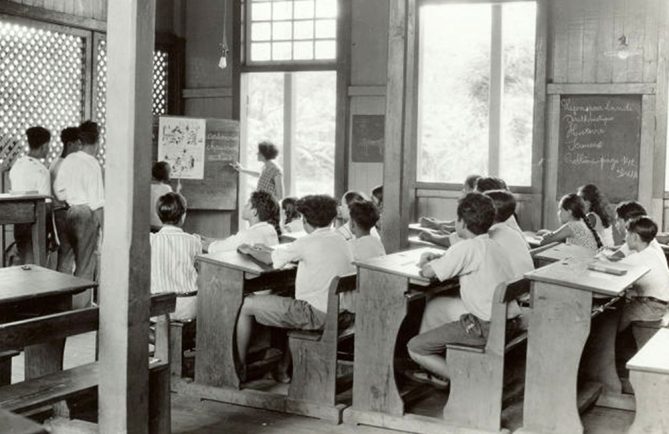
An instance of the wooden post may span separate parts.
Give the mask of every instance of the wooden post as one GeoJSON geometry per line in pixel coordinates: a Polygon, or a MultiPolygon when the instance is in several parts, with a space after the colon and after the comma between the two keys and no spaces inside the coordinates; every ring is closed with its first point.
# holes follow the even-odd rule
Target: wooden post
{"type": "Polygon", "coordinates": [[[415,32],[416,22],[416,0],[391,0],[389,18],[388,73],[386,97],[385,132],[384,167],[384,209],[394,211],[382,213],[382,238],[388,254],[408,246],[408,225],[412,216],[415,203],[416,146],[416,111],[417,101],[415,97],[417,88],[416,69],[416,56],[417,52],[415,32]]]}
{"type": "Polygon", "coordinates": [[[154,42],[155,0],[117,0],[108,2],[108,16],[107,153],[104,236],[102,255],[102,276],[100,284],[100,350],[99,423],[100,433],[148,433],[148,341],[150,294],[149,210],[146,205],[149,200],[152,116],[151,111],[152,63],[154,42]]]}

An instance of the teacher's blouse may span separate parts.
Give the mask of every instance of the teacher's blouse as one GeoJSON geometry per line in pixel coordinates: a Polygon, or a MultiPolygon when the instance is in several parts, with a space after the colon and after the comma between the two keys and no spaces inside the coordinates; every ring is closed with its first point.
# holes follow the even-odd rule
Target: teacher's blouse
{"type": "Polygon", "coordinates": [[[276,176],[282,176],[282,172],[280,168],[272,161],[266,161],[262,171],[259,178],[257,186],[257,191],[264,191],[270,193],[278,200],[282,199],[277,195],[277,186],[275,182],[276,176]]]}

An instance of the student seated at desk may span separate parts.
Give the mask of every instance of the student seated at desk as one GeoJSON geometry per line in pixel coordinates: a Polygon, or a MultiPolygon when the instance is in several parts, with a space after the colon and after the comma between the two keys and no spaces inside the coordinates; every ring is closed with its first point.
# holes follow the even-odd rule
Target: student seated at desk
{"type": "MultiPolygon", "coordinates": [[[[339,234],[343,236],[346,241],[351,240],[355,236],[351,230],[350,221],[350,205],[356,201],[367,201],[366,197],[362,192],[348,191],[343,195],[340,203],[337,209],[339,219],[344,223],[336,229],[339,234]]],[[[380,237],[376,228],[372,228],[371,235],[379,239],[380,237]]]]}
{"type": "Polygon", "coordinates": [[[185,233],[182,229],[186,216],[187,206],[185,198],[179,194],[170,192],[159,197],[156,206],[157,213],[163,225],[158,232],[150,234],[151,254],[151,293],[175,292],[177,295],[175,312],[170,315],[172,319],[183,320],[195,318],[197,310],[197,272],[194,265],[195,257],[202,253],[202,245],[199,236],[185,233]]]}
{"type": "Polygon", "coordinates": [[[611,247],[614,245],[613,232],[613,228],[610,217],[606,210],[608,203],[606,198],[594,184],[587,184],[582,186],[578,189],[577,193],[583,200],[585,204],[586,216],[590,224],[598,234],[604,247],[611,247]]]}
{"type": "MultiPolygon", "coordinates": [[[[455,313],[454,317],[444,319],[442,325],[420,334],[409,341],[408,348],[410,357],[428,372],[412,371],[409,376],[417,381],[427,382],[439,387],[447,387],[449,374],[444,354],[448,343],[485,344],[489,330],[494,291],[499,284],[511,280],[514,276],[508,257],[501,245],[490,238],[488,231],[493,224],[495,217],[495,210],[493,202],[489,197],[479,193],[470,193],[459,200],[455,225],[456,231],[463,240],[450,248],[442,255],[430,252],[424,254],[420,259],[421,275],[430,278],[436,278],[441,281],[455,277],[460,277],[460,311],[453,309],[455,313]]],[[[518,305],[509,305],[509,317],[516,317],[520,312],[518,305]]]]}
{"type": "MultiPolygon", "coordinates": [[[[318,330],[323,328],[326,317],[329,286],[332,278],[354,272],[350,248],[344,238],[330,227],[337,214],[337,201],[326,195],[308,195],[297,201],[297,209],[303,216],[304,228],[308,235],[298,239],[291,243],[281,245],[273,249],[264,245],[243,245],[239,247],[240,251],[276,268],[282,268],[288,263],[298,261],[298,266],[295,283],[295,298],[272,295],[251,294],[244,299],[237,324],[237,348],[241,366],[245,366],[245,361],[254,322],[269,326],[289,329],[318,330]]],[[[277,372],[278,381],[287,381],[286,372],[277,372]]],[[[288,369],[286,364],[279,369],[288,369]]]]}
{"type": "MultiPolygon", "coordinates": [[[[626,235],[626,226],[628,222],[634,218],[647,215],[645,208],[639,203],[635,201],[627,201],[625,202],[621,202],[616,208],[616,216],[615,225],[617,230],[624,235],[626,235]]],[[[628,243],[624,243],[615,250],[606,250],[600,253],[600,256],[611,261],[617,261],[627,256],[631,253],[627,244],[628,243]]],[[[651,241],[650,246],[658,251],[663,252],[662,248],[656,237],[656,238],[651,241]]]]}
{"type": "Polygon", "coordinates": [[[294,197],[286,197],[281,202],[281,228],[283,232],[293,233],[305,231],[302,221],[302,217],[296,208],[297,201],[298,199],[294,197]]]}
{"type": "Polygon", "coordinates": [[[558,218],[563,225],[555,231],[541,230],[536,234],[542,236],[541,245],[548,244],[554,242],[563,242],[584,247],[592,250],[593,253],[602,247],[602,243],[597,233],[586,218],[584,201],[575,192],[562,197],[559,203],[558,218]]]}
{"type": "MultiPolygon", "coordinates": [[[[156,232],[161,228],[162,224],[156,210],[158,199],[162,196],[173,191],[170,183],[170,173],[171,171],[169,163],[163,161],[153,162],[152,171],[152,176],[150,190],[151,218],[150,222],[151,228],[151,232],[156,232]]],[[[177,189],[177,193],[180,193],[179,189],[177,189]]]]}
{"type": "MultiPolygon", "coordinates": [[[[422,227],[448,233],[452,232],[454,227],[454,220],[439,220],[433,217],[420,217],[419,222],[422,227]]],[[[463,195],[475,191],[476,187],[476,183],[481,176],[479,175],[473,174],[466,177],[462,191],[463,195]]],[[[421,237],[422,240],[434,242],[436,241],[427,240],[421,237]]]]}
{"type": "Polygon", "coordinates": [[[279,244],[278,236],[280,232],[278,225],[280,212],[278,203],[272,194],[264,191],[254,191],[251,195],[242,211],[242,218],[250,223],[250,227],[222,240],[216,240],[209,242],[205,239],[205,249],[210,253],[235,250],[242,244],[263,244],[269,246],[274,246],[279,244]]]}
{"type": "Polygon", "coordinates": [[[625,330],[632,322],[641,321],[660,321],[666,313],[669,302],[669,269],[663,250],[655,248],[651,245],[654,240],[658,230],[657,225],[648,216],[638,216],[630,219],[626,225],[626,245],[630,253],[619,262],[634,265],[643,265],[649,267],[650,271],[636,282],[632,291],[628,292],[629,297],[622,309],[622,314],[619,325],[619,331],[625,330]]]}

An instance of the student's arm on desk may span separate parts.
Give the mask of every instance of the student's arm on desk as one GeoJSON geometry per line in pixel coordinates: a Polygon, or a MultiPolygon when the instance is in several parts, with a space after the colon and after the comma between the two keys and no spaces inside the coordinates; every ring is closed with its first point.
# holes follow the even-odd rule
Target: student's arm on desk
{"type": "MultiPolygon", "coordinates": [[[[568,225],[564,224],[559,228],[555,231],[542,234],[543,235],[541,239],[540,245],[548,244],[554,242],[564,242],[568,237],[573,235],[571,230],[568,225]]],[[[541,232],[539,230],[538,234],[541,232]]]]}
{"type": "Polygon", "coordinates": [[[422,232],[418,235],[420,240],[431,242],[438,245],[446,247],[450,247],[451,243],[450,242],[450,234],[439,235],[426,232],[422,232]]]}
{"type": "Polygon", "coordinates": [[[436,277],[436,274],[430,263],[435,260],[439,258],[444,255],[433,252],[424,252],[421,256],[417,265],[420,269],[420,275],[427,278],[431,279],[436,277]]]}
{"type": "Polygon", "coordinates": [[[247,244],[243,244],[238,247],[238,252],[246,254],[263,263],[267,265],[273,265],[272,256],[272,251],[269,247],[262,244],[257,244],[253,246],[247,244]]]}

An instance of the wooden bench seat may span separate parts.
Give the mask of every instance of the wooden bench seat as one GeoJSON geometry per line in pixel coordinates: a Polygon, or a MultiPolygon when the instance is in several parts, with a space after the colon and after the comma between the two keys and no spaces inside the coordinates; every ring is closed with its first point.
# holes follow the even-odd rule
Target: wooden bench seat
{"type": "Polygon", "coordinates": [[[669,413],[667,409],[669,405],[669,329],[663,327],[646,343],[634,357],[627,362],[627,367],[630,372],[630,381],[634,389],[636,404],[636,413],[634,421],[628,432],[632,434],[669,432],[669,413]]]}
{"type": "Polygon", "coordinates": [[[337,391],[337,349],[339,341],[343,336],[350,337],[353,333],[353,327],[346,328],[344,335],[340,334],[339,321],[340,294],[356,290],[356,274],[333,278],[330,285],[328,297],[328,311],[325,325],[322,331],[309,331],[295,330],[289,332],[289,345],[293,360],[293,374],[288,393],[287,407],[288,411],[331,420],[338,424],[341,420],[342,405],[337,405],[336,399],[337,391]]]}
{"type": "MultiPolygon", "coordinates": [[[[0,387],[0,409],[8,410],[16,413],[25,413],[37,408],[56,403],[97,388],[99,376],[97,362],[12,384],[0,387]]],[[[92,307],[82,309],[67,311],[0,325],[0,352],[97,330],[99,319],[99,307],[92,307]]],[[[156,339],[156,356],[161,358],[150,363],[150,403],[150,432],[165,432],[165,427],[169,427],[170,419],[169,378],[169,362],[167,346],[169,332],[164,320],[156,339]]],[[[151,297],[151,316],[164,316],[175,309],[175,294],[159,294],[151,297]]],[[[0,426],[0,433],[6,432],[0,426]]]]}
{"type": "Polygon", "coordinates": [[[47,434],[48,431],[41,425],[31,420],[24,417],[5,410],[0,410],[0,433],[23,434],[47,434]]]}
{"type": "Polygon", "coordinates": [[[505,354],[526,340],[528,334],[522,331],[508,340],[507,333],[507,319],[508,303],[515,301],[529,292],[530,282],[524,278],[510,283],[498,285],[494,294],[489,334],[485,346],[447,345],[446,357],[451,380],[450,395],[444,410],[444,419],[453,425],[481,431],[497,432],[501,431],[501,423],[504,381],[504,370],[505,354]]]}

